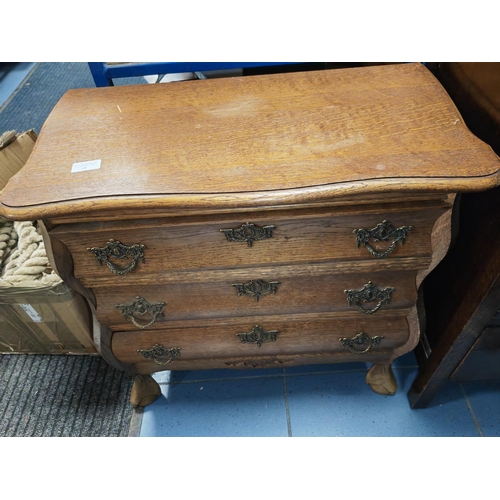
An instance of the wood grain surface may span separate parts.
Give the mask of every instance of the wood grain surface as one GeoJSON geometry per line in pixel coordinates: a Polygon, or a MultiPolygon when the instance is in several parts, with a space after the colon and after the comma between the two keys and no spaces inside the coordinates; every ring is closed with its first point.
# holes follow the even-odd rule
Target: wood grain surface
{"type": "Polygon", "coordinates": [[[8,217],[27,217],[37,212],[38,218],[84,211],[147,207],[152,203],[167,207],[256,205],[289,203],[296,197],[302,202],[354,193],[370,193],[394,183],[401,189],[420,191],[438,190],[451,191],[484,189],[498,184],[499,159],[489,147],[470,133],[445,91],[428,70],[420,64],[393,65],[171,83],[167,85],[148,85],[69,90],[56,106],[43,127],[33,153],[25,167],[10,181],[1,198],[0,213],[8,217]],[[101,159],[101,169],[71,173],[73,163],[101,159]]]}
{"type": "MultiPolygon", "coordinates": [[[[280,355],[266,355],[246,356],[223,358],[212,358],[189,360],[175,359],[172,366],[163,367],[151,361],[145,360],[132,365],[138,374],[150,374],[161,371],[170,370],[197,370],[220,369],[244,369],[283,368],[302,365],[325,364],[343,363],[352,362],[359,362],[360,356],[349,352],[330,351],[328,352],[322,352],[280,355]]],[[[363,356],[363,361],[367,363],[389,363],[391,350],[378,350],[363,356]]]]}
{"type": "MultiPolygon", "coordinates": [[[[259,269],[245,270],[246,276],[241,271],[234,277],[228,269],[224,280],[209,282],[162,284],[124,287],[119,285],[93,289],[97,302],[97,316],[100,322],[109,326],[114,331],[137,329],[131,321],[125,318],[115,306],[119,304],[131,304],[137,295],[152,303],[164,302],[163,313],[148,330],[165,328],[172,321],[186,321],[230,317],[258,316],[275,314],[279,315],[316,312],[335,312],[350,313],[355,319],[363,315],[354,305],[349,305],[344,290],[349,289],[359,290],[370,281],[379,288],[394,287],[390,302],[381,306],[371,317],[376,319],[384,311],[395,309],[406,309],[408,312],[416,301],[415,270],[403,271],[339,274],[323,274],[295,276],[285,276],[280,274],[280,268],[276,267],[272,272],[261,273],[259,269]],[[254,297],[238,296],[237,289],[231,284],[248,282],[252,279],[263,279],[269,281],[280,281],[276,293],[262,297],[257,301],[254,297]]],[[[150,313],[142,316],[135,314],[136,321],[146,325],[152,317],[150,313]]],[[[364,309],[374,308],[380,300],[360,303],[364,309]]]]}
{"type": "MultiPolygon", "coordinates": [[[[66,225],[57,227],[51,234],[64,242],[71,252],[75,263],[74,274],[85,286],[143,284],[159,280],[168,280],[168,272],[184,270],[223,269],[241,267],[260,267],[273,264],[315,263],[343,261],[352,267],[358,261],[383,261],[373,257],[364,246],[357,247],[353,229],[371,229],[384,220],[390,220],[396,227],[413,226],[403,245],[398,244],[387,259],[410,257],[431,258],[431,232],[435,221],[448,207],[444,203],[440,206],[412,210],[407,207],[378,205],[376,209],[335,216],[335,211],[290,211],[286,214],[255,214],[249,221],[260,226],[275,225],[272,238],[255,241],[251,248],[245,243],[228,241],[220,229],[241,227],[248,220],[229,217],[199,221],[163,219],[109,223],[66,225]],[[116,276],[105,266],[100,266],[88,247],[103,247],[111,238],[126,245],[145,244],[145,263],[139,262],[134,270],[123,276],[116,276]]],[[[371,242],[374,248],[383,250],[387,248],[390,242],[371,242]]],[[[115,264],[123,266],[124,261],[115,260],[115,264]]]]}
{"type": "MultiPolygon", "coordinates": [[[[147,349],[158,343],[167,348],[181,347],[181,355],[179,360],[207,360],[218,358],[272,356],[301,354],[336,353],[351,357],[350,351],[340,343],[340,338],[351,338],[362,331],[371,336],[384,336],[380,344],[371,348],[369,352],[388,351],[405,342],[408,337],[408,326],[404,316],[386,316],[380,319],[363,317],[357,320],[328,318],[318,316],[307,321],[291,320],[273,321],[272,317],[258,324],[267,331],[275,330],[279,332],[274,342],[258,345],[242,343],[237,334],[250,332],[256,324],[254,318],[240,318],[237,324],[210,326],[195,328],[175,328],[156,331],[136,331],[115,333],[112,338],[112,349],[118,360],[127,363],[140,363],[145,360],[136,350],[147,349]]],[[[354,354],[358,361],[362,361],[368,356],[354,354]]],[[[176,359],[169,364],[168,369],[175,369],[176,359]]],[[[147,364],[154,369],[154,361],[146,360],[147,364]]]]}

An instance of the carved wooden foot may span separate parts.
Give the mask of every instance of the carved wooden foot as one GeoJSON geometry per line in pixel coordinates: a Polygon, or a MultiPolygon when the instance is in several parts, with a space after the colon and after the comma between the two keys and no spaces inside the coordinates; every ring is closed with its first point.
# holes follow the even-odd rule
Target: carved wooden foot
{"type": "Polygon", "coordinates": [[[131,392],[130,401],[134,408],[147,406],[153,403],[161,393],[161,389],[157,382],[153,379],[151,375],[137,375],[135,378],[133,387],[131,392]]]}
{"type": "Polygon", "coordinates": [[[397,390],[397,383],[392,369],[391,364],[374,364],[367,373],[366,378],[366,382],[372,389],[375,392],[382,395],[394,395],[397,390]]]}

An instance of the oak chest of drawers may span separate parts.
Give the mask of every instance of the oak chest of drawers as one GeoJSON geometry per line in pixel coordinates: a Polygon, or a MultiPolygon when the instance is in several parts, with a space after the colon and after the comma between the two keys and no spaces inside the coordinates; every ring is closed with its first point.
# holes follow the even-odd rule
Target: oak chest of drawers
{"type": "Polygon", "coordinates": [[[418,311],[418,292],[423,279],[443,258],[451,241],[450,221],[456,192],[485,190],[498,185],[500,162],[490,148],[470,133],[442,87],[421,64],[399,65],[110,88],[72,90],[65,94],[44,125],[34,152],[24,169],[11,180],[1,196],[0,214],[15,220],[38,220],[57,272],[72,287],[87,298],[95,318],[94,340],[100,352],[110,364],[137,374],[131,399],[134,405],[147,405],[160,393],[150,374],[162,370],[269,367],[365,360],[373,364],[366,381],[377,393],[394,394],[397,386],[390,367],[394,359],[416,347],[423,313],[418,311]]]}

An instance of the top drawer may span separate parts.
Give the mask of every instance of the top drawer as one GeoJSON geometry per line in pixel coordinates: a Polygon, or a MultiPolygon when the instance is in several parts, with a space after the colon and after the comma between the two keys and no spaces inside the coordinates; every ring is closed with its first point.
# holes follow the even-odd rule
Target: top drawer
{"type": "Polygon", "coordinates": [[[244,214],[240,216],[158,219],[67,225],[57,227],[50,233],[65,244],[73,254],[75,276],[86,286],[98,286],[110,280],[126,282],[161,280],[161,275],[170,271],[246,267],[276,264],[308,263],[341,260],[373,260],[376,268],[376,260],[403,257],[429,257],[431,253],[431,231],[436,220],[448,207],[434,207],[415,210],[393,208],[383,211],[353,213],[341,213],[313,210],[244,214]]]}

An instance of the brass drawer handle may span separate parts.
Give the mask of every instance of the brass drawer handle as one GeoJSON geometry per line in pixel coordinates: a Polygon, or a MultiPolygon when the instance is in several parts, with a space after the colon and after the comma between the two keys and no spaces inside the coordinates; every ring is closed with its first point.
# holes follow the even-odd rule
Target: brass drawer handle
{"type": "Polygon", "coordinates": [[[246,283],[234,284],[230,286],[236,287],[238,296],[254,297],[257,302],[261,296],[262,297],[277,292],[277,288],[280,283],[281,282],[277,281],[267,282],[263,280],[252,280],[246,283]]]}
{"type": "Polygon", "coordinates": [[[368,230],[364,229],[355,229],[353,232],[356,236],[357,249],[362,245],[366,247],[370,254],[377,258],[382,258],[386,257],[393,252],[398,241],[402,245],[403,245],[408,234],[412,230],[412,226],[403,226],[396,229],[390,221],[385,220],[381,223],[380,223],[374,228],[368,230]],[[392,238],[392,241],[387,249],[382,252],[376,251],[369,243],[370,238],[376,241],[387,241],[392,238]]]}
{"type": "Polygon", "coordinates": [[[237,229],[220,229],[220,231],[225,233],[227,241],[232,242],[247,242],[248,246],[251,247],[254,241],[270,238],[272,237],[272,232],[276,226],[272,225],[260,227],[252,223],[247,222],[237,229]]]}
{"type": "Polygon", "coordinates": [[[378,345],[384,337],[382,336],[377,336],[369,337],[366,333],[362,332],[351,338],[340,338],[339,340],[343,347],[347,347],[351,353],[359,355],[366,354],[370,350],[373,345],[378,345]],[[363,350],[357,349],[356,350],[355,346],[364,346],[367,345],[363,350]]]}
{"type": "Polygon", "coordinates": [[[138,349],[137,352],[146,359],[152,359],[155,363],[159,365],[164,366],[168,365],[174,358],[180,357],[181,347],[167,348],[160,344],[155,344],[149,349],[138,349]],[[168,357],[167,361],[161,361],[157,358],[163,358],[168,357]]]}
{"type": "Polygon", "coordinates": [[[348,305],[355,305],[358,310],[364,314],[372,314],[379,310],[384,305],[389,303],[392,295],[395,290],[393,287],[379,288],[370,281],[359,290],[349,289],[343,291],[347,296],[348,305]],[[370,309],[365,309],[362,305],[362,303],[373,302],[379,300],[376,306],[370,309]]]}
{"type": "Polygon", "coordinates": [[[276,341],[276,338],[279,332],[278,330],[265,331],[261,326],[257,325],[248,333],[240,333],[236,334],[240,339],[242,343],[257,344],[260,348],[262,344],[276,341]]]}
{"type": "Polygon", "coordinates": [[[125,275],[134,269],[138,261],[141,260],[144,264],[145,262],[144,252],[145,246],[141,244],[136,244],[129,246],[125,245],[118,241],[111,239],[106,244],[104,247],[96,247],[88,248],[87,250],[93,253],[96,259],[101,267],[105,262],[111,272],[117,275],[125,275]],[[113,263],[109,259],[112,257],[118,259],[127,259],[131,258],[132,260],[128,266],[122,268],[113,263]]]}
{"type": "Polygon", "coordinates": [[[138,329],[145,329],[153,325],[158,317],[162,314],[162,310],[166,303],[162,302],[150,303],[141,297],[136,297],[131,304],[117,304],[115,306],[126,319],[131,321],[138,329]],[[142,324],[138,322],[134,316],[134,312],[139,318],[147,314],[152,314],[152,319],[146,324],[142,324]]]}

